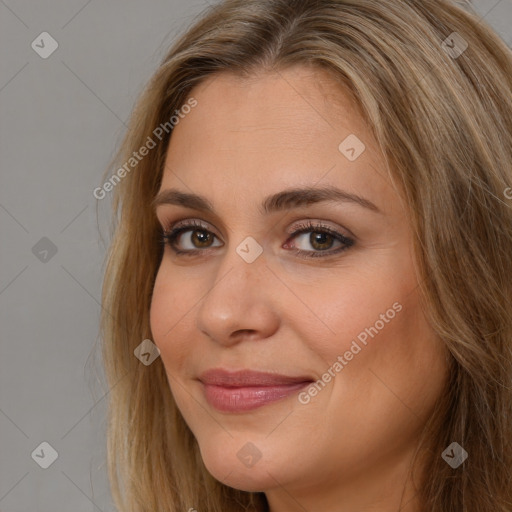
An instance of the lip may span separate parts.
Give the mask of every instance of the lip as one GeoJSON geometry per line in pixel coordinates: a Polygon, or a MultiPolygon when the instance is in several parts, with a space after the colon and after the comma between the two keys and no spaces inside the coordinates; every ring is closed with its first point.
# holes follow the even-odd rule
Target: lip
{"type": "Polygon", "coordinates": [[[295,377],[267,372],[262,372],[250,370],[232,371],[221,369],[210,369],[200,375],[199,380],[202,384],[205,397],[208,403],[217,410],[224,412],[243,412],[252,410],[287,397],[313,382],[312,378],[305,376],[299,376],[295,377]]]}

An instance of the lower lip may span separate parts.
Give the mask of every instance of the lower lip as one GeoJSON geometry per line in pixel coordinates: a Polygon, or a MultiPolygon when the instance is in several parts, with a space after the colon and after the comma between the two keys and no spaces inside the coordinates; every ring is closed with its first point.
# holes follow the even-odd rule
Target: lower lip
{"type": "Polygon", "coordinates": [[[206,399],[211,406],[222,412],[243,412],[252,410],[287,397],[295,393],[305,387],[311,384],[310,382],[303,382],[295,384],[270,386],[229,388],[215,385],[203,384],[203,387],[206,399]]]}

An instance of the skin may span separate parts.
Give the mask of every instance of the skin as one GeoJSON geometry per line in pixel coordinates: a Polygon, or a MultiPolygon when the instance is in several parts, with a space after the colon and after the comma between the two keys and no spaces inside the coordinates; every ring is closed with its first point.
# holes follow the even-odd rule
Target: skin
{"type": "MultiPolygon", "coordinates": [[[[150,320],[155,343],[159,347],[171,390],[182,415],[195,436],[208,472],[226,485],[248,491],[265,491],[272,512],[314,511],[359,512],[418,512],[419,502],[408,472],[421,430],[443,388],[446,377],[446,351],[423,315],[412,251],[412,235],[404,205],[386,173],[384,159],[362,117],[348,95],[325,72],[301,66],[274,73],[262,72],[246,80],[224,72],[198,85],[191,94],[199,104],[175,127],[169,147],[160,191],[172,188],[205,196],[216,208],[212,214],[169,203],[156,207],[157,218],[164,228],[180,220],[197,219],[213,234],[209,247],[193,237],[194,228],[182,234],[177,246],[183,250],[197,249],[203,253],[190,257],[177,255],[166,245],[152,296],[150,320]],[[207,403],[197,376],[208,368],[249,369],[320,379],[360,333],[374,324],[397,302],[403,308],[353,357],[307,405],[299,402],[297,394],[246,413],[221,413],[207,403]],[[306,185],[317,186],[332,185],[368,199],[378,207],[380,213],[349,202],[324,202],[264,215],[258,209],[264,198],[282,190],[306,185]],[[306,259],[297,256],[289,246],[313,253],[322,250],[310,240],[315,231],[291,237],[298,223],[309,219],[316,225],[321,222],[356,241],[348,250],[329,256],[306,259]],[[250,235],[264,250],[252,264],[243,260],[235,248],[250,235]],[[366,145],[365,151],[352,162],[337,147],[352,133],[366,145]],[[236,454],[250,441],[262,456],[251,468],[242,464],[236,454]]],[[[334,239],[323,254],[342,246],[334,239]]]]}

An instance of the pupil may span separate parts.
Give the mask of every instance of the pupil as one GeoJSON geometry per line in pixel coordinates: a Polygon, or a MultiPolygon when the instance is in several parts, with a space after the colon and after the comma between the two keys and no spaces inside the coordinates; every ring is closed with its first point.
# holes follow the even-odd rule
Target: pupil
{"type": "Polygon", "coordinates": [[[206,245],[207,245],[209,237],[210,236],[203,231],[200,231],[196,230],[195,232],[194,230],[193,237],[197,240],[198,240],[200,245],[206,245]]]}
{"type": "Polygon", "coordinates": [[[316,248],[324,249],[329,247],[324,247],[325,245],[329,246],[328,242],[331,237],[332,236],[326,233],[315,233],[317,234],[312,233],[310,242],[314,247],[319,245],[321,246],[316,248]]]}

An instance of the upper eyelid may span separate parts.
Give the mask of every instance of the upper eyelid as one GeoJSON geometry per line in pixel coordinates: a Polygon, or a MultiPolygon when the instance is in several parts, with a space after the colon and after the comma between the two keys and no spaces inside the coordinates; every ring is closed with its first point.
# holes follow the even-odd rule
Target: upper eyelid
{"type": "Polygon", "coordinates": [[[211,229],[207,226],[214,226],[209,222],[198,218],[190,217],[185,217],[187,218],[180,219],[173,221],[167,221],[165,220],[161,221],[158,219],[159,224],[163,230],[169,231],[178,227],[180,227],[180,225],[187,226],[194,223],[194,222],[198,224],[204,225],[205,229],[211,229]]]}
{"type": "MultiPolygon", "coordinates": [[[[163,231],[168,232],[181,227],[188,227],[193,228],[195,223],[204,229],[208,230],[215,234],[215,231],[219,230],[209,222],[195,217],[184,217],[186,218],[176,220],[171,222],[157,220],[159,223],[163,231]],[[212,229],[208,226],[213,226],[213,229],[212,229]]],[[[311,224],[310,229],[328,229],[337,232],[341,229],[347,232],[347,234],[339,233],[348,238],[355,238],[355,235],[351,231],[346,228],[341,226],[337,227],[329,225],[326,221],[318,219],[309,218],[302,222],[294,221],[290,223],[296,227],[291,230],[290,235],[308,224],[311,224]]],[[[272,232],[276,226],[275,225],[271,229],[272,232]]]]}

